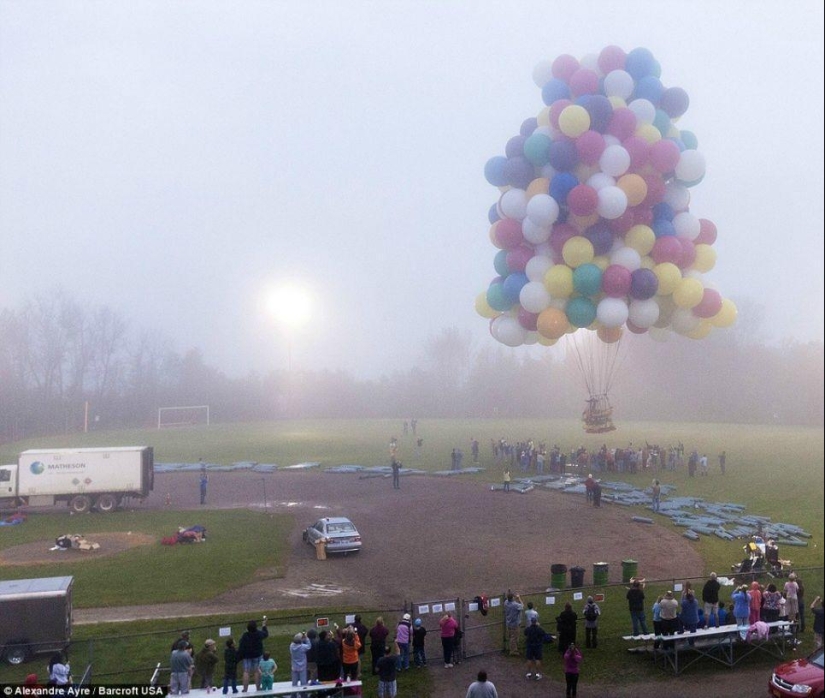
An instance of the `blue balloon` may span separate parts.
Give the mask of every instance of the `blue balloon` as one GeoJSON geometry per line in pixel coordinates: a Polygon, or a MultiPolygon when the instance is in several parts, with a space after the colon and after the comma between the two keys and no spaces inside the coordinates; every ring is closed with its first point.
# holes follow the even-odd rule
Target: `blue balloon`
{"type": "Polygon", "coordinates": [[[680,152],[682,152],[687,149],[684,143],[681,139],[682,138],[669,138],[669,140],[672,140],[677,146],[679,148],[680,152]]]}
{"type": "Polygon", "coordinates": [[[603,95],[590,94],[580,96],[575,103],[584,107],[590,116],[591,122],[590,129],[604,134],[607,130],[613,113],[613,108],[608,98],[603,95]]]}
{"type": "Polygon", "coordinates": [[[676,236],[676,231],[671,221],[663,218],[654,219],[651,227],[657,239],[658,238],[668,236],[676,236]]]}
{"type": "Polygon", "coordinates": [[[522,135],[517,135],[509,139],[505,147],[505,154],[508,159],[523,155],[523,150],[526,137],[522,135]]]}
{"type": "Polygon", "coordinates": [[[648,76],[655,76],[660,69],[654,56],[648,49],[639,47],[632,50],[627,54],[624,70],[630,74],[637,83],[642,78],[648,76]]]}
{"type": "Polygon", "coordinates": [[[507,159],[504,168],[504,174],[506,179],[506,183],[518,188],[525,189],[533,179],[535,175],[535,171],[533,166],[527,159],[522,156],[507,159]]]}
{"type": "Polygon", "coordinates": [[[530,117],[524,120],[520,128],[520,134],[525,137],[529,137],[535,130],[538,126],[537,119],[536,117],[530,117]]]}
{"type": "Polygon", "coordinates": [[[596,306],[590,299],[583,297],[574,297],[569,300],[566,306],[565,310],[569,323],[574,326],[580,328],[590,326],[596,318],[596,306]]]}
{"type": "Polygon", "coordinates": [[[522,272],[516,272],[508,275],[504,280],[503,285],[503,290],[504,298],[510,302],[511,306],[518,302],[521,290],[529,281],[528,277],[522,272]]]}
{"type": "Polygon", "coordinates": [[[488,212],[488,220],[491,225],[501,219],[498,210],[498,204],[492,204],[488,212]]]}
{"type": "Polygon", "coordinates": [[[504,186],[508,184],[507,179],[504,173],[504,169],[507,162],[507,158],[502,156],[496,156],[489,159],[485,165],[484,170],[484,175],[488,182],[494,186],[504,186]]]}
{"type": "Polygon", "coordinates": [[[545,104],[549,106],[559,99],[570,99],[570,90],[568,85],[563,81],[557,78],[553,78],[545,84],[542,89],[542,98],[545,104]]]}
{"type": "Polygon", "coordinates": [[[634,98],[641,98],[646,99],[654,104],[654,106],[659,106],[664,89],[660,80],[652,75],[646,75],[637,81],[634,92],[634,98]]]}
{"type": "Polygon", "coordinates": [[[502,312],[509,310],[513,304],[505,295],[502,282],[493,282],[488,288],[486,295],[488,305],[495,310],[502,312]]]}
{"type": "Polygon", "coordinates": [[[631,283],[630,296],[635,299],[644,300],[651,298],[655,295],[658,289],[658,278],[652,270],[645,268],[640,268],[632,272],[631,277],[631,283]]]}
{"type": "Polygon", "coordinates": [[[555,170],[560,172],[573,169],[578,162],[579,157],[575,142],[571,140],[556,140],[551,142],[549,150],[549,163],[555,170]]]}
{"type": "Polygon", "coordinates": [[[583,235],[590,241],[593,246],[595,255],[605,255],[612,249],[613,243],[613,233],[609,226],[604,221],[600,221],[587,229],[583,235]]]}
{"type": "Polygon", "coordinates": [[[567,172],[558,172],[552,179],[550,183],[550,196],[555,199],[559,205],[566,203],[567,196],[572,189],[579,184],[579,180],[572,174],[567,172]]]}
{"type": "Polygon", "coordinates": [[[502,277],[508,276],[509,270],[507,263],[507,256],[508,250],[501,250],[494,256],[494,268],[497,274],[502,277]]]}
{"type": "Polygon", "coordinates": [[[675,213],[671,205],[666,202],[659,202],[652,207],[654,219],[663,219],[671,221],[675,215],[675,213]]]}

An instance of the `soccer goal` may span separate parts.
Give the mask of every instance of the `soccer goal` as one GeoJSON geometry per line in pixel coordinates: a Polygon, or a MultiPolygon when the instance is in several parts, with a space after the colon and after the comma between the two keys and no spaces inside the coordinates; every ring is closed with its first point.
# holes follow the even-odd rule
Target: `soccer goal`
{"type": "Polygon", "coordinates": [[[158,429],[181,427],[196,425],[210,425],[210,407],[207,405],[200,406],[190,406],[162,407],[158,408],[158,429]]]}

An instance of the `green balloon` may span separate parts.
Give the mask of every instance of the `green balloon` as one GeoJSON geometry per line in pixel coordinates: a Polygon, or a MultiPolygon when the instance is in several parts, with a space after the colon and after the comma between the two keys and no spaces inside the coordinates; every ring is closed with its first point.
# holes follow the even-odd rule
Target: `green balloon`
{"type": "Polygon", "coordinates": [[[696,136],[692,131],[686,130],[680,130],[680,138],[686,149],[690,150],[694,150],[698,149],[698,140],[696,136]]]}
{"type": "Polygon", "coordinates": [[[596,306],[590,299],[582,297],[577,297],[569,300],[566,306],[566,314],[569,321],[573,326],[581,328],[590,326],[596,318],[596,306]]]}
{"type": "Polygon", "coordinates": [[[535,166],[543,166],[549,162],[549,151],[552,141],[547,135],[540,133],[532,133],[526,140],[523,147],[525,157],[535,166]]]}
{"type": "Polygon", "coordinates": [[[502,312],[509,310],[512,306],[512,304],[503,291],[503,284],[500,282],[495,282],[490,285],[487,291],[487,301],[489,306],[495,310],[502,312]]]}
{"type": "Polygon", "coordinates": [[[501,250],[494,256],[494,268],[498,276],[505,277],[510,273],[507,263],[507,250],[501,250]]]}
{"type": "Polygon", "coordinates": [[[601,289],[602,275],[601,269],[596,265],[591,263],[587,263],[576,268],[573,273],[573,279],[574,289],[583,296],[592,296],[598,293],[601,289]]]}

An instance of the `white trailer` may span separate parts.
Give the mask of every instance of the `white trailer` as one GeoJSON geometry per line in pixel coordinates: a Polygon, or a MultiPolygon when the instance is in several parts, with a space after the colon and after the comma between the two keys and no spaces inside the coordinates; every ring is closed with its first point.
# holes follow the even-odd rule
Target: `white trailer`
{"type": "Polygon", "coordinates": [[[153,447],[128,447],[59,449],[34,449],[20,453],[17,464],[0,466],[0,506],[49,506],[65,501],[74,513],[85,513],[93,507],[102,512],[110,512],[119,507],[125,498],[145,498],[153,488],[154,468],[153,447]]]}

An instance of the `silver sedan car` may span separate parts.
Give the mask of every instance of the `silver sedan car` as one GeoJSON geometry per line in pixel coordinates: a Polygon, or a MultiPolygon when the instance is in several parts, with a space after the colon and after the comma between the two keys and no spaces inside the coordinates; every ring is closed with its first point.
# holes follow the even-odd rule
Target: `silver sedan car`
{"type": "Polygon", "coordinates": [[[346,553],[360,551],[362,544],[361,537],[355,526],[347,517],[326,517],[320,519],[302,533],[304,541],[314,546],[319,539],[323,538],[327,540],[326,551],[330,553],[346,553]]]}

